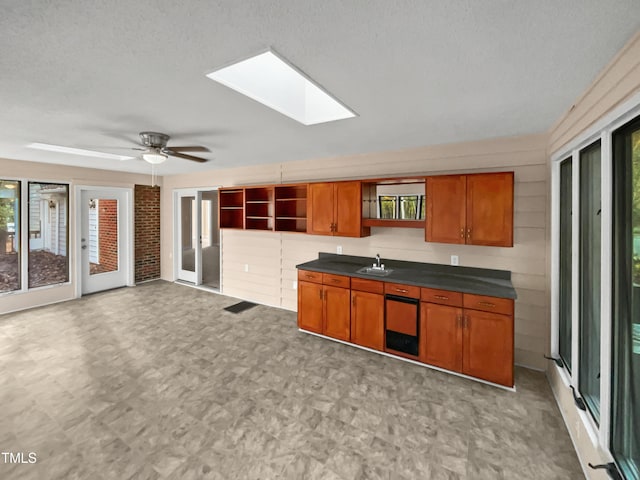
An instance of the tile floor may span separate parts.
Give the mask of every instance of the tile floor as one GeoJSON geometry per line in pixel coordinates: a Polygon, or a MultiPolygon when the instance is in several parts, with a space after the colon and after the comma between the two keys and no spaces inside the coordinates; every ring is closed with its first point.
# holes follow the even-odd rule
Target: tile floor
{"type": "Polygon", "coordinates": [[[295,313],[259,306],[237,315],[221,310],[238,300],[159,280],[136,287],[100,293],[73,301],[0,317],[0,448],[2,452],[36,452],[36,464],[6,464],[0,456],[0,478],[7,479],[343,479],[469,479],[584,479],[569,437],[543,373],[517,368],[517,394],[300,333],[296,330],[295,313]]]}

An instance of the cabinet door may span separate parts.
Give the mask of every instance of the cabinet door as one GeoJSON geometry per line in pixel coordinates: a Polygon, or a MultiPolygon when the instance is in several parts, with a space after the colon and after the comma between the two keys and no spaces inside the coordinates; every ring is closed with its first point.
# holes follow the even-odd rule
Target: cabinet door
{"type": "Polygon", "coordinates": [[[425,237],[426,241],[435,242],[465,244],[466,208],[466,179],[464,175],[449,175],[445,176],[426,177],[426,222],[425,237]]]}
{"type": "Polygon", "coordinates": [[[513,316],[470,310],[464,310],[463,351],[463,373],[489,381],[511,387],[513,383],[513,316]]]}
{"type": "Polygon", "coordinates": [[[314,283],[303,281],[299,281],[298,286],[298,327],[302,329],[318,333],[322,333],[323,323],[323,302],[322,298],[323,292],[323,288],[321,284],[314,283]]]}
{"type": "Polygon", "coordinates": [[[467,176],[467,243],[476,245],[499,246],[513,247],[513,172],[504,173],[476,174],[467,176]]]}
{"type": "Polygon", "coordinates": [[[335,199],[334,214],[336,229],[334,234],[339,236],[358,237],[362,237],[362,195],[360,182],[339,182],[335,184],[335,199]]]}
{"type": "Polygon", "coordinates": [[[458,372],[462,371],[462,309],[454,307],[422,302],[421,307],[420,361],[432,365],[458,372]]]}
{"type": "Polygon", "coordinates": [[[346,341],[350,341],[350,289],[330,286],[323,286],[324,314],[324,324],[323,333],[328,336],[346,341]]]}
{"type": "Polygon", "coordinates": [[[308,194],[308,233],[323,235],[333,235],[334,211],[334,183],[314,183],[309,185],[308,194]]]}
{"type": "Polygon", "coordinates": [[[359,345],[381,351],[383,350],[384,318],[384,295],[358,291],[351,291],[351,341],[359,345]]]}

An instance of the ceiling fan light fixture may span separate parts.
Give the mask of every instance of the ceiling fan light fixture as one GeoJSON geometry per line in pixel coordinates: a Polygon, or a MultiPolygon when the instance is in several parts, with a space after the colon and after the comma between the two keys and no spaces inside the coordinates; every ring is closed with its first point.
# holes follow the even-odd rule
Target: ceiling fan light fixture
{"type": "Polygon", "coordinates": [[[153,165],[161,164],[167,160],[168,156],[160,151],[153,149],[142,153],[142,158],[147,162],[153,165]]]}

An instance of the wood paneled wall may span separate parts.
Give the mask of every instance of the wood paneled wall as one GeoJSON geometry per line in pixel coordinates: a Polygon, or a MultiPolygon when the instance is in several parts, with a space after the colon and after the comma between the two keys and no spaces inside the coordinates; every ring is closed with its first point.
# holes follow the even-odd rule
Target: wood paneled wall
{"type": "Polygon", "coordinates": [[[459,255],[460,265],[510,270],[518,296],[515,309],[516,363],[543,369],[547,363],[541,356],[548,351],[549,333],[549,315],[546,288],[548,281],[546,270],[547,202],[547,135],[533,135],[447,145],[442,145],[402,151],[283,163],[186,175],[165,177],[163,183],[163,246],[162,277],[169,280],[174,280],[171,258],[172,190],[182,188],[299,182],[393,176],[495,171],[515,171],[515,236],[513,248],[434,244],[425,243],[423,229],[372,228],[372,236],[360,239],[271,232],[222,230],[222,289],[225,294],[291,310],[296,310],[296,264],[316,258],[319,251],[334,252],[339,244],[345,254],[373,256],[377,253],[386,258],[449,264],[451,254],[459,255]],[[249,272],[243,271],[248,263],[249,272]]]}

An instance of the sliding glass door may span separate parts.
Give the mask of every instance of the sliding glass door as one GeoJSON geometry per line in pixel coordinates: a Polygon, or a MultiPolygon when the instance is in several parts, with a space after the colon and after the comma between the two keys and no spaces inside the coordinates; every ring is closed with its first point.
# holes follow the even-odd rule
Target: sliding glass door
{"type": "Polygon", "coordinates": [[[614,132],[613,141],[614,149],[613,164],[614,186],[613,278],[612,347],[612,397],[611,452],[628,479],[640,479],[640,251],[640,118],[636,120],[614,132]]]}

